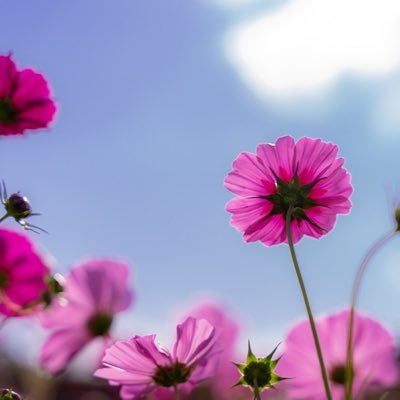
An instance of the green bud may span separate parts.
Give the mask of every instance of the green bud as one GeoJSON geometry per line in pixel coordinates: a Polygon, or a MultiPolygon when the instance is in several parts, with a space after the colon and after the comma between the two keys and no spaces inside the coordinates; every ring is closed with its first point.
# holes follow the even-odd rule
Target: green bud
{"type": "Polygon", "coordinates": [[[64,288],[64,278],[61,274],[57,273],[55,275],[51,276],[50,275],[45,278],[45,281],[47,285],[47,289],[41,294],[42,300],[45,306],[48,307],[52,304],[53,299],[61,293],[63,292],[64,288]]]}
{"type": "Polygon", "coordinates": [[[248,344],[248,352],[246,362],[245,364],[234,363],[242,375],[241,379],[233,386],[243,386],[248,387],[254,392],[255,399],[259,398],[259,394],[264,390],[268,388],[273,388],[275,384],[282,380],[289,379],[287,378],[281,377],[274,372],[277,365],[280,359],[280,357],[274,360],[272,358],[277,349],[278,346],[267,356],[263,358],[257,358],[252,352],[250,342],[248,344]]]}
{"type": "Polygon", "coordinates": [[[21,398],[17,393],[12,391],[11,389],[0,389],[0,400],[21,400],[21,398]]]}
{"type": "Polygon", "coordinates": [[[393,213],[396,223],[396,232],[400,232],[400,207],[395,207],[393,211],[393,213]]]}

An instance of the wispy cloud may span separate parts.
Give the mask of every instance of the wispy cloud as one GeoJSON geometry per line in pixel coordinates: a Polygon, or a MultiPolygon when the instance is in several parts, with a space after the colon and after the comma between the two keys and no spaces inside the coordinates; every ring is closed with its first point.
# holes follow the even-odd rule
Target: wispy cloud
{"type": "MultiPolygon", "coordinates": [[[[272,12],[267,12],[243,23],[236,27],[227,35],[226,42],[227,55],[247,84],[263,97],[274,95],[288,97],[316,92],[329,86],[346,71],[363,75],[387,73],[400,66],[400,2],[396,0],[382,0],[378,2],[374,0],[295,0],[272,12]]],[[[230,0],[234,2],[242,2],[246,0],[230,0]]]]}

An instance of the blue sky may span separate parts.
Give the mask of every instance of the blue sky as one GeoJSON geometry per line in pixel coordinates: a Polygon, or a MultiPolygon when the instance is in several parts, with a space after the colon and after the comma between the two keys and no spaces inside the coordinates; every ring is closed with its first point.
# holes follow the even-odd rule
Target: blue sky
{"type": "MultiPolygon", "coordinates": [[[[247,66],[240,61],[241,53],[233,53],[235,33],[257,18],[277,12],[290,3],[281,1],[263,2],[239,0],[167,1],[94,0],[61,2],[46,0],[7,2],[0,17],[3,33],[0,37],[0,51],[6,53],[12,51],[20,67],[31,66],[45,74],[51,83],[60,111],[51,131],[1,140],[0,168],[10,191],[20,190],[29,196],[34,207],[44,214],[35,221],[50,231],[50,235],[30,235],[40,246],[52,255],[56,269],[64,273],[75,263],[93,256],[116,256],[132,263],[132,284],[137,294],[137,302],[124,318],[121,329],[128,334],[172,331],[171,316],[199,298],[208,294],[225,302],[247,325],[244,338],[250,337],[263,349],[279,341],[292,322],[303,317],[305,313],[286,246],[267,248],[259,244],[244,244],[239,233],[229,226],[229,216],[223,208],[232,195],[223,187],[223,180],[237,154],[242,151],[253,151],[258,143],[275,141],[281,135],[320,137],[338,144],[355,188],[352,214],[339,218],[335,230],[321,240],[304,239],[297,249],[314,310],[319,313],[336,310],[347,304],[357,263],[371,242],[390,228],[390,211],[385,186],[399,187],[398,155],[400,150],[400,71],[396,55],[388,58],[392,64],[367,67],[379,45],[359,54],[366,62],[337,68],[322,85],[311,84],[296,92],[290,85],[268,92],[270,81],[249,80],[247,66]]],[[[397,314],[400,284],[400,257],[397,251],[399,238],[386,247],[374,261],[364,283],[360,307],[396,329],[400,329],[400,318],[397,314]]],[[[315,62],[306,51],[312,45],[305,43],[298,59],[302,69],[315,62]]],[[[285,83],[302,79],[294,62],[290,69],[285,64],[285,83]]],[[[279,58],[274,65],[280,69],[279,58]]]]}

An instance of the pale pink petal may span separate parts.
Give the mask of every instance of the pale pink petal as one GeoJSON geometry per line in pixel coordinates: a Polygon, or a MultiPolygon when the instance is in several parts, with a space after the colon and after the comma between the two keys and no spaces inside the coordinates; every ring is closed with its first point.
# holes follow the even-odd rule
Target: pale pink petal
{"type": "Polygon", "coordinates": [[[191,365],[200,362],[207,357],[207,356],[212,350],[215,343],[215,328],[210,323],[203,319],[198,320],[189,316],[183,323],[177,326],[177,337],[172,354],[173,358],[178,360],[186,364],[191,365]]]}
{"type": "Polygon", "coordinates": [[[65,289],[65,294],[68,300],[72,303],[76,303],[91,309],[99,311],[113,313],[121,311],[127,308],[131,302],[133,297],[132,293],[126,285],[129,273],[129,265],[118,261],[107,259],[94,259],[74,267],[67,279],[65,289]]]}
{"type": "Polygon", "coordinates": [[[40,356],[40,363],[42,368],[52,374],[56,374],[62,371],[73,357],[90,341],[90,337],[84,329],[83,331],[66,329],[67,330],[58,330],[49,336],[42,348],[40,356]]]}
{"type": "Polygon", "coordinates": [[[120,394],[122,400],[130,400],[143,399],[143,396],[149,393],[154,390],[155,386],[156,385],[144,384],[138,384],[136,385],[125,385],[121,387],[120,394]]]}

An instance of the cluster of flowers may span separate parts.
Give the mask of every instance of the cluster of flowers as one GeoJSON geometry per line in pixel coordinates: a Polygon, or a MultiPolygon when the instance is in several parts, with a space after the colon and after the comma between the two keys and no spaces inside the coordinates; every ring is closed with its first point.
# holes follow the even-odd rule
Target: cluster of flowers
{"type": "MultiPolygon", "coordinates": [[[[92,259],[74,266],[65,278],[53,273],[45,259],[26,235],[1,227],[0,232],[0,312],[4,319],[36,315],[40,325],[50,333],[40,352],[40,366],[53,376],[61,373],[81,350],[92,341],[101,339],[101,362],[94,375],[120,387],[121,399],[128,400],[145,398],[172,399],[187,396],[200,385],[207,385],[217,399],[246,398],[247,393],[240,388],[230,389],[232,385],[250,388],[255,400],[260,400],[269,389],[276,387],[289,399],[307,400],[363,398],[369,392],[395,385],[398,377],[394,337],[382,324],[354,310],[360,280],[368,261],[379,246],[374,246],[361,265],[350,309],[314,320],[295,252],[294,246],[304,235],[319,238],[332,230],[338,214],[347,214],[352,206],[349,199],[352,192],[350,176],[343,166],[345,160],[337,157],[338,146],[317,139],[303,138],[296,143],[292,137],[279,138],[276,143],[259,145],[255,153],[241,153],[233,164],[233,169],[225,179],[225,186],[237,196],[228,203],[226,208],[232,215],[232,225],[242,232],[245,242],[260,241],[268,246],[288,243],[309,319],[293,326],[279,349],[275,348],[268,356],[257,358],[249,347],[245,363],[231,363],[237,356],[235,350],[240,325],[216,304],[203,304],[189,312],[176,327],[176,341],[170,350],[157,344],[155,335],[135,336],[127,340],[115,340],[111,333],[116,315],[130,306],[135,296],[129,287],[130,267],[126,263],[112,259],[92,259]]],[[[22,134],[28,129],[46,128],[53,119],[56,109],[44,76],[30,69],[18,71],[11,56],[0,56],[0,136],[22,134]]],[[[42,229],[26,221],[34,214],[27,198],[18,193],[8,196],[3,182],[0,196],[6,212],[0,221],[13,217],[24,229],[38,231],[42,229]]],[[[8,388],[0,391],[0,399],[20,399],[19,395],[8,388]]],[[[398,224],[379,244],[383,244],[399,230],[398,224]]]]}

